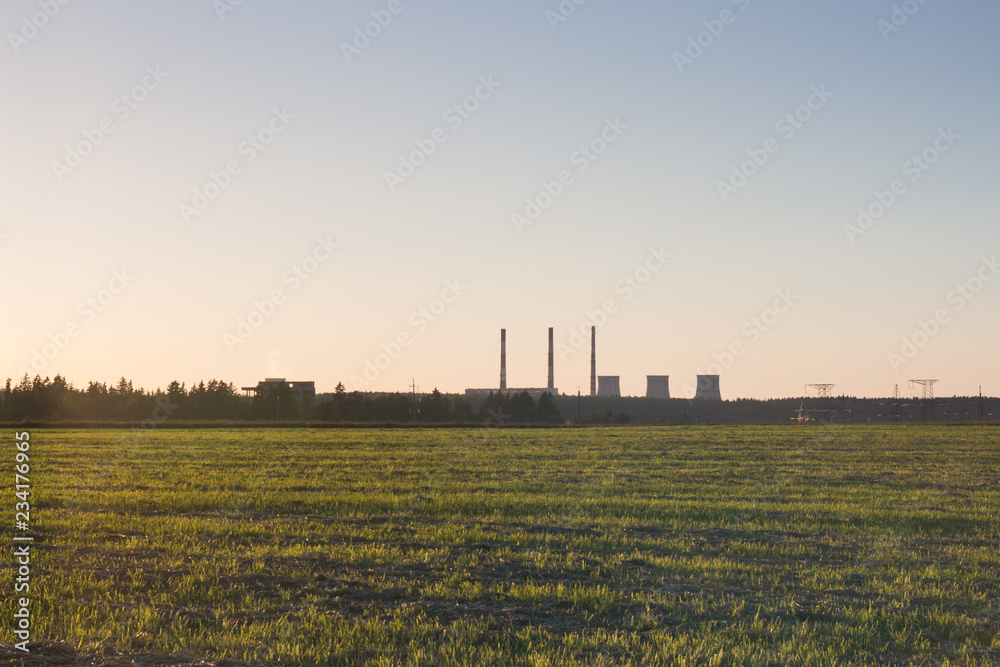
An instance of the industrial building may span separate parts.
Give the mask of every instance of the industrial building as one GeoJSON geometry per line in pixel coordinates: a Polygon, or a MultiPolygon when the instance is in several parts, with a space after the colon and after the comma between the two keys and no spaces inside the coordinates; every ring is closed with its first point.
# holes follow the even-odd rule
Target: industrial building
{"type": "Polygon", "coordinates": [[[498,388],[474,388],[466,389],[465,394],[469,396],[483,396],[492,393],[503,393],[520,394],[526,392],[535,398],[545,393],[549,393],[555,396],[559,393],[554,382],[554,329],[550,327],[548,331],[548,375],[546,388],[529,387],[515,388],[508,388],[507,383],[506,356],[506,329],[501,329],[500,375],[498,388]]]}
{"type": "Polygon", "coordinates": [[[314,381],[288,381],[283,378],[265,378],[258,386],[250,387],[241,387],[242,391],[248,396],[256,396],[259,390],[265,392],[271,389],[280,386],[284,386],[288,388],[296,399],[301,400],[308,398],[313,400],[316,395],[315,385],[314,381]]]}
{"type": "Polygon", "coordinates": [[[598,396],[607,397],[621,397],[620,382],[620,376],[598,376],[598,396]]]}
{"type": "Polygon", "coordinates": [[[695,399],[717,400],[721,400],[720,381],[720,375],[698,375],[695,399]]]}
{"type": "MultiPolygon", "coordinates": [[[[546,392],[558,397],[559,393],[555,387],[554,368],[554,330],[550,327],[548,331],[548,365],[547,388],[510,388],[507,384],[506,341],[506,329],[500,329],[500,375],[498,388],[470,388],[465,391],[466,396],[484,396],[490,393],[507,393],[518,394],[526,392],[536,398],[546,392]]],[[[596,326],[591,326],[590,397],[622,397],[620,376],[598,376],[596,361],[596,326]]],[[[697,375],[696,399],[721,401],[720,375],[697,375]]],[[[646,398],[670,399],[669,382],[669,375],[647,375],[646,398]]]]}
{"type": "Polygon", "coordinates": [[[659,398],[666,399],[670,398],[669,387],[669,376],[657,376],[649,375],[647,378],[647,383],[646,398],[659,398]]]}
{"type": "Polygon", "coordinates": [[[590,396],[597,396],[596,355],[596,326],[592,326],[591,347],[591,366],[590,389],[590,396]]]}

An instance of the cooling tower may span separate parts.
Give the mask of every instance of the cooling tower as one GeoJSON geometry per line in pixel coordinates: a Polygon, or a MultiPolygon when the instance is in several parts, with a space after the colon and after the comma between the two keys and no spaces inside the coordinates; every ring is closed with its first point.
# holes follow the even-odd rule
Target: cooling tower
{"type": "Polygon", "coordinates": [[[506,330],[501,328],[501,355],[500,378],[500,390],[506,390],[506,330]]]}
{"type": "Polygon", "coordinates": [[[554,344],[553,340],[554,332],[552,326],[548,330],[548,380],[547,389],[554,390],[554,344]]]}
{"type": "Polygon", "coordinates": [[[646,398],[670,398],[669,391],[669,376],[647,376],[647,387],[646,398]]]}
{"type": "Polygon", "coordinates": [[[621,397],[620,386],[620,376],[598,376],[598,396],[617,397],[621,397]]]}
{"type": "Polygon", "coordinates": [[[695,399],[721,400],[719,375],[697,375],[697,389],[695,399]]]}
{"type": "Polygon", "coordinates": [[[596,326],[592,326],[591,355],[591,368],[590,391],[590,396],[597,396],[597,390],[596,359],[596,326]]]}

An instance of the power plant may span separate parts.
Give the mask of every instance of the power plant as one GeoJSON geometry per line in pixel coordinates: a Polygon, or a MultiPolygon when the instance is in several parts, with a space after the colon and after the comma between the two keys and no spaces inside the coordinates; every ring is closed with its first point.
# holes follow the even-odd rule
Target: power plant
{"type": "Polygon", "coordinates": [[[670,398],[669,389],[669,376],[653,376],[647,376],[647,383],[646,398],[659,398],[666,399],[670,398]]]}
{"type": "Polygon", "coordinates": [[[500,379],[500,390],[506,390],[506,330],[501,328],[501,356],[500,379]]]}
{"type": "MultiPolygon", "coordinates": [[[[535,397],[547,392],[555,396],[560,395],[555,386],[554,365],[554,327],[548,327],[548,355],[547,384],[545,389],[535,387],[509,388],[507,382],[506,329],[500,330],[500,379],[498,388],[474,388],[466,389],[465,394],[469,396],[480,396],[492,393],[509,393],[518,394],[526,392],[535,397]]],[[[591,325],[590,397],[621,397],[620,376],[598,376],[596,361],[596,326],[591,325]]],[[[721,400],[720,381],[718,375],[698,375],[695,399],[714,400],[721,400]]],[[[670,399],[668,375],[647,375],[646,398],[657,399],[670,399]]]]}
{"type": "Polygon", "coordinates": [[[526,392],[534,398],[548,392],[554,396],[559,393],[554,383],[554,329],[550,327],[548,331],[548,375],[546,388],[529,387],[509,388],[507,384],[506,333],[506,329],[501,329],[500,341],[501,345],[500,354],[500,377],[499,388],[474,388],[466,389],[465,394],[469,396],[482,396],[491,393],[506,393],[519,394],[526,392]]]}
{"type": "Polygon", "coordinates": [[[722,400],[721,397],[719,375],[698,375],[695,399],[716,400],[722,400]]]}
{"type": "Polygon", "coordinates": [[[596,396],[597,394],[596,357],[596,326],[592,326],[591,335],[591,366],[590,389],[590,396],[596,396]]]}
{"type": "MultiPolygon", "coordinates": [[[[783,423],[790,419],[799,423],[843,421],[847,419],[867,422],[905,419],[924,421],[935,420],[934,386],[937,380],[911,380],[909,385],[923,389],[923,397],[918,396],[912,405],[919,406],[919,413],[904,410],[912,403],[900,403],[898,384],[890,404],[874,399],[841,396],[836,406],[832,402],[833,384],[807,384],[805,394],[815,389],[816,395],[793,399],[764,400],[744,399],[739,403],[722,400],[720,374],[697,375],[694,396],[690,395],[692,388],[685,384],[682,398],[670,397],[670,375],[646,375],[646,396],[622,394],[621,377],[617,375],[598,375],[596,360],[596,326],[591,325],[590,396],[584,401],[582,389],[574,395],[560,394],[555,382],[555,333],[553,327],[547,327],[547,382],[525,387],[508,386],[506,328],[500,331],[500,370],[499,387],[465,389],[465,396],[479,400],[491,395],[504,394],[510,397],[525,393],[537,400],[547,392],[553,397],[556,409],[566,416],[575,410],[577,423],[626,423],[634,419],[675,424],[700,423],[783,423]]],[[[953,397],[946,410],[946,418],[953,421],[983,420],[1000,413],[1000,409],[989,407],[980,393],[977,407],[969,397],[953,397]]],[[[585,328],[573,329],[568,341],[570,351],[578,351],[586,345],[585,328]]]]}
{"type": "Polygon", "coordinates": [[[554,344],[553,340],[554,330],[551,326],[548,330],[548,381],[547,388],[554,393],[554,344]]]}
{"type": "Polygon", "coordinates": [[[620,376],[598,376],[598,396],[613,397],[621,397],[620,384],[620,376]]]}

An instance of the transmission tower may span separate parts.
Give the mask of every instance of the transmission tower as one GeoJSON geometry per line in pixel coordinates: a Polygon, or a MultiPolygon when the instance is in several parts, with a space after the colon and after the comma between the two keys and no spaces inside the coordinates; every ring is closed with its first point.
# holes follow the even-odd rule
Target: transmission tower
{"type": "Polygon", "coordinates": [[[909,380],[909,387],[922,386],[921,415],[921,420],[925,422],[929,416],[931,421],[936,421],[934,397],[934,385],[939,381],[935,379],[927,379],[923,380],[909,380]]]}
{"type": "Polygon", "coordinates": [[[832,394],[832,390],[835,384],[821,384],[815,383],[805,385],[805,393],[808,397],[810,388],[814,389],[821,400],[819,409],[812,411],[818,413],[819,420],[825,423],[831,422],[835,411],[835,407],[831,398],[832,394]]]}
{"type": "Polygon", "coordinates": [[[806,395],[809,396],[809,388],[812,388],[816,390],[819,397],[824,398],[830,398],[832,390],[835,384],[806,384],[806,395]]]}

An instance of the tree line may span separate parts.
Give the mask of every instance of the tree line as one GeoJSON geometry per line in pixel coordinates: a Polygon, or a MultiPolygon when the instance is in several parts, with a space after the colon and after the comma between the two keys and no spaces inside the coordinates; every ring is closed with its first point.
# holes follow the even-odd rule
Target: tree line
{"type": "Polygon", "coordinates": [[[0,395],[0,421],[111,421],[156,424],[169,421],[311,421],[357,423],[470,423],[484,421],[503,424],[560,423],[564,421],[551,394],[543,394],[537,401],[528,394],[489,394],[478,407],[464,397],[448,397],[436,389],[431,394],[417,395],[398,393],[377,394],[347,391],[341,382],[333,394],[314,398],[298,399],[287,385],[258,385],[254,397],[241,396],[233,383],[218,380],[202,381],[189,387],[174,380],[166,388],[147,391],[123,377],[115,384],[90,381],[85,388],[76,388],[62,376],[29,378],[26,374],[15,385],[9,377],[0,395]]]}

